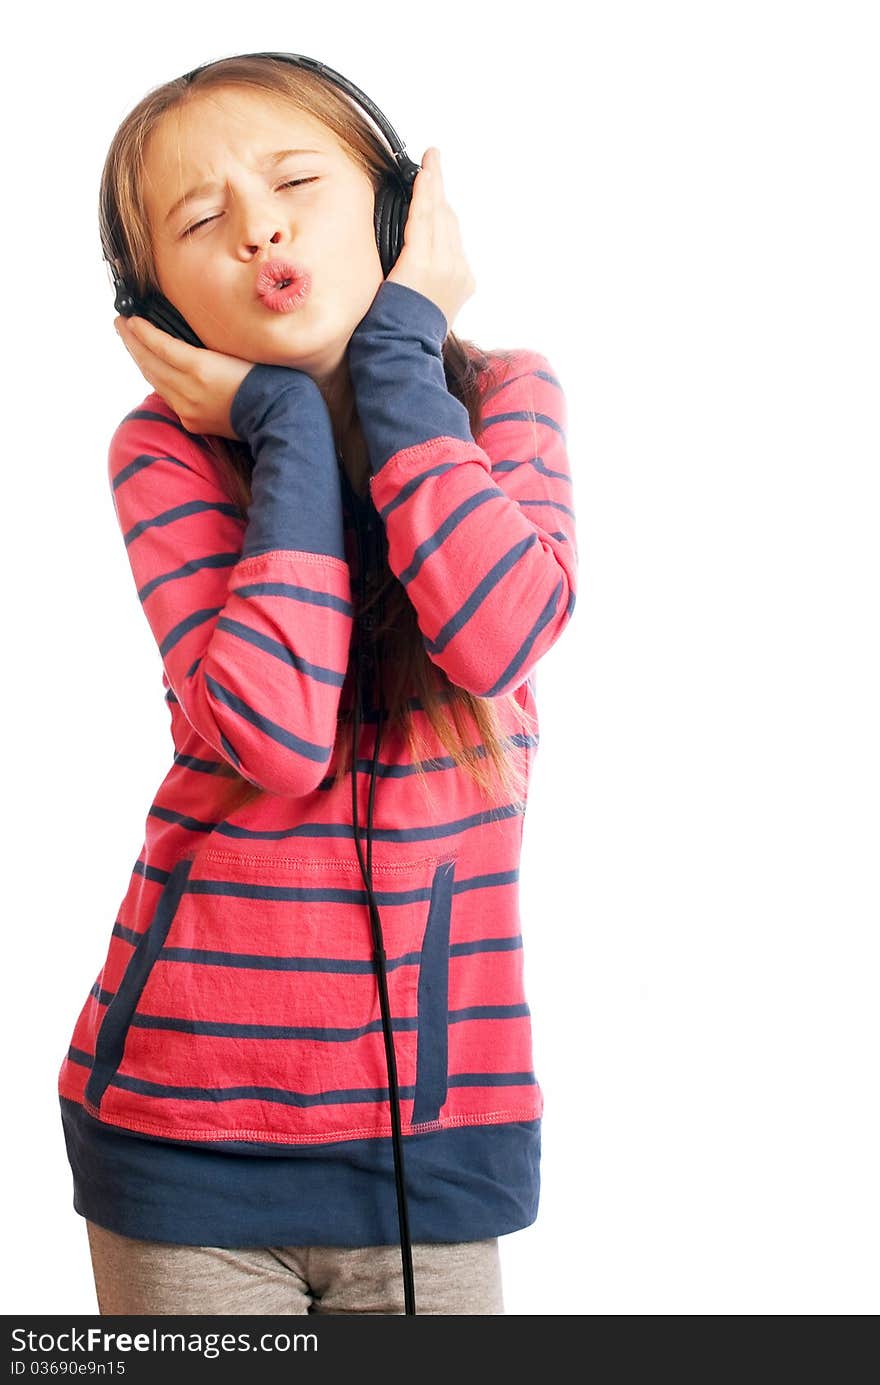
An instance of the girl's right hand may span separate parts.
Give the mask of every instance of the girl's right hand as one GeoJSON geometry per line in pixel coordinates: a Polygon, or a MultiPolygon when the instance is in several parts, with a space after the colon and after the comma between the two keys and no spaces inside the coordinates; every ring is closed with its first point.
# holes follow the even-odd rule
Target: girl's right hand
{"type": "Polygon", "coordinates": [[[146,380],[174,411],[187,431],[196,434],[209,434],[240,441],[231,424],[230,413],[234,395],[256,363],[208,349],[193,346],[160,329],[143,317],[119,315],[114,321],[117,332],[146,380]]]}

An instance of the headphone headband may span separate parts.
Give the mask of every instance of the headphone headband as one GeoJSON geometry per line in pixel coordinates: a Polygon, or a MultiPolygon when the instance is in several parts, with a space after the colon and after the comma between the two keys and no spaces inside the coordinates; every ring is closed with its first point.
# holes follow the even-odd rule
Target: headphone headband
{"type": "MultiPolygon", "coordinates": [[[[265,58],[285,61],[308,69],[327,79],[355,98],[356,102],[368,113],[387,141],[398,165],[402,156],[408,159],[404,144],[386,117],[364,92],[351,81],[327,65],[306,55],[280,52],[260,52],[236,55],[249,58],[265,58]]],[[[216,64],[212,62],[201,65],[185,75],[184,80],[188,81],[199,72],[216,64]]]]}

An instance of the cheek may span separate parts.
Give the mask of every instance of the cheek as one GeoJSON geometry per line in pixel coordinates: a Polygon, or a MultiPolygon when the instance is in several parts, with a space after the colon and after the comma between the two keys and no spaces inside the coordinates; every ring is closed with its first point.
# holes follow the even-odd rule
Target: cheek
{"type": "Polygon", "coordinates": [[[166,267],[160,278],[166,296],[177,302],[192,304],[208,301],[212,286],[215,282],[214,275],[204,273],[205,266],[203,258],[196,253],[178,258],[166,267]]]}
{"type": "Polygon", "coordinates": [[[379,254],[375,235],[371,225],[368,229],[359,226],[356,231],[350,229],[333,247],[330,253],[334,264],[345,277],[361,276],[374,255],[379,254]]]}
{"type": "Polygon", "coordinates": [[[372,219],[364,226],[359,227],[355,257],[359,268],[359,276],[362,280],[365,273],[370,275],[374,271],[381,275],[381,265],[377,238],[372,219]]]}
{"type": "Polygon", "coordinates": [[[373,215],[374,209],[374,198],[371,191],[366,193],[359,189],[356,196],[349,195],[335,203],[329,214],[329,235],[326,243],[329,250],[332,244],[334,254],[353,256],[361,265],[368,258],[376,244],[373,215]]]}
{"type": "Polygon", "coordinates": [[[321,247],[321,263],[326,273],[346,296],[358,298],[368,284],[382,281],[381,263],[377,240],[372,220],[365,224],[361,216],[354,225],[350,216],[347,225],[343,225],[336,234],[321,247]]]}

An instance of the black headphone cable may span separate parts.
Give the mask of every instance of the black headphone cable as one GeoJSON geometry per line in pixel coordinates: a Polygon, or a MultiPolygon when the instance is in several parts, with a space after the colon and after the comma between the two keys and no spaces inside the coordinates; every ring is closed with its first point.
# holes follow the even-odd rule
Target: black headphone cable
{"type": "MultiPolygon", "coordinates": [[[[351,774],[353,835],[362,874],[367,891],[374,946],[373,956],[380,998],[388,1075],[392,1128],[392,1137],[406,1315],[416,1315],[412,1254],[406,1193],[398,1079],[387,983],[386,957],[380,919],[372,887],[372,825],[376,777],[382,726],[385,716],[380,659],[373,659],[377,685],[377,727],[372,761],[367,826],[367,865],[365,869],[358,828],[357,793],[357,754],[360,736],[360,709],[362,677],[369,665],[369,653],[363,631],[375,628],[375,618],[371,612],[365,618],[362,610],[359,624],[354,697],[351,774]]],[[[361,527],[358,521],[360,573],[360,589],[362,605],[366,590],[364,547],[361,541],[361,527]]]]}

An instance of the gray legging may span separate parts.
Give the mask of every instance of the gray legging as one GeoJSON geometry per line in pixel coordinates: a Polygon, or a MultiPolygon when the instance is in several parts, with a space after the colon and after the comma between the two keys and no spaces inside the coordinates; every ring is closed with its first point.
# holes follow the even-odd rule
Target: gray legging
{"type": "MultiPolygon", "coordinates": [[[[87,1220],[88,1238],[100,1315],[183,1315],[404,1314],[401,1250],[398,1244],[369,1247],[300,1246],[241,1248],[185,1245],[129,1238],[87,1220]]],[[[504,1314],[498,1238],[460,1243],[412,1243],[416,1315],[504,1314]]]]}

